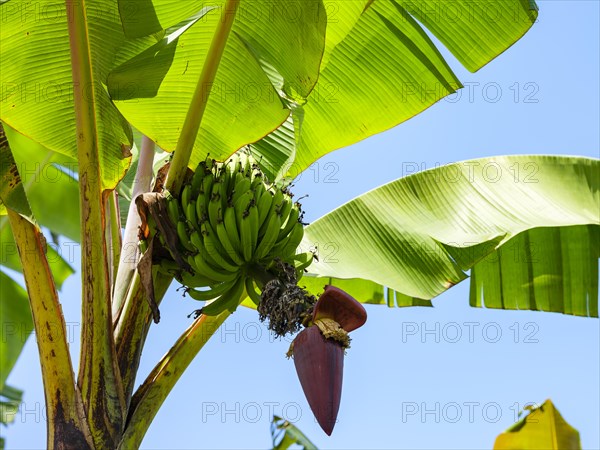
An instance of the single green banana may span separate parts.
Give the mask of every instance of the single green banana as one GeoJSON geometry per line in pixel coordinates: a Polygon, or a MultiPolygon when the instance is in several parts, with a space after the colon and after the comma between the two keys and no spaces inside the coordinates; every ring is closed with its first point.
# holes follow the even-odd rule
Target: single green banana
{"type": "Polygon", "coordinates": [[[243,254],[245,262],[250,262],[255,252],[258,235],[258,212],[256,206],[252,206],[248,209],[248,213],[241,221],[240,234],[243,254]]]}
{"type": "Polygon", "coordinates": [[[286,260],[292,258],[296,253],[297,249],[301,242],[303,238],[304,234],[304,228],[302,224],[298,222],[293,228],[288,237],[286,243],[281,250],[281,255],[282,259],[286,260]]]}
{"type": "Polygon", "coordinates": [[[225,271],[236,272],[239,270],[239,266],[233,263],[231,259],[228,256],[216,233],[206,221],[202,225],[204,240],[203,238],[207,259],[209,258],[213,261],[221,268],[225,271]]]}
{"type": "MultiPolygon", "coordinates": [[[[229,190],[230,179],[229,171],[227,168],[226,173],[227,175],[221,179],[220,188],[219,192],[220,206],[221,212],[228,206],[229,190]]],[[[222,218],[222,213],[221,216],[222,218]]]]}
{"type": "Polygon", "coordinates": [[[214,299],[222,295],[229,290],[234,286],[237,280],[234,279],[230,281],[221,283],[212,287],[207,290],[200,291],[193,289],[187,289],[186,292],[192,299],[202,301],[206,301],[214,299]]]}
{"type": "Polygon", "coordinates": [[[184,207],[190,202],[191,198],[192,191],[191,190],[191,186],[187,183],[183,188],[180,198],[181,202],[181,205],[184,207]]]}
{"type": "Polygon", "coordinates": [[[204,252],[204,246],[203,239],[199,232],[198,231],[194,231],[189,235],[189,239],[191,243],[197,252],[204,252]]]}
{"type": "Polygon", "coordinates": [[[226,252],[229,257],[235,264],[239,265],[243,265],[243,260],[231,241],[226,229],[224,222],[222,221],[217,224],[216,232],[219,240],[226,252]]]}
{"type": "Polygon", "coordinates": [[[265,223],[268,216],[272,201],[273,201],[273,195],[268,189],[260,198],[257,203],[258,210],[259,214],[259,220],[258,218],[259,226],[259,236],[262,236],[264,234],[267,224],[265,223]]]}
{"type": "Polygon", "coordinates": [[[278,239],[278,235],[281,224],[281,219],[277,214],[273,214],[268,220],[268,224],[262,237],[260,242],[257,247],[255,254],[256,261],[259,261],[266,256],[276,243],[278,239]]]}
{"type": "Polygon", "coordinates": [[[250,191],[251,184],[251,180],[248,178],[244,177],[240,180],[242,181],[237,182],[234,188],[232,202],[235,204],[240,198],[243,195],[247,192],[250,191]]]}
{"type": "Polygon", "coordinates": [[[282,223],[285,223],[287,218],[289,215],[291,211],[293,205],[293,201],[290,196],[285,195],[284,200],[278,211],[282,219],[282,223]]]}
{"type": "MultiPolygon", "coordinates": [[[[293,227],[298,223],[300,212],[299,208],[295,204],[290,211],[290,212],[285,223],[282,227],[280,231],[278,236],[278,240],[280,240],[291,232],[293,227]]],[[[282,216],[282,224],[284,223],[282,216]]]]}
{"type": "Polygon", "coordinates": [[[195,268],[197,273],[212,279],[218,282],[230,281],[238,276],[239,276],[239,272],[232,272],[216,269],[209,264],[201,253],[197,253],[194,257],[195,268]]]}
{"type": "Polygon", "coordinates": [[[269,211],[268,215],[278,214],[280,213],[277,212],[281,210],[284,199],[284,195],[282,191],[278,189],[277,189],[273,197],[271,205],[269,211]]]}
{"type": "Polygon", "coordinates": [[[176,224],[180,221],[181,217],[181,213],[179,207],[177,199],[176,199],[171,196],[169,196],[167,200],[167,210],[169,217],[170,221],[174,224],[176,224]]]}
{"type": "Polygon", "coordinates": [[[294,255],[293,260],[296,271],[302,271],[311,265],[315,255],[311,252],[304,252],[306,253],[301,253],[294,255]]]}
{"type": "Polygon", "coordinates": [[[201,191],[207,199],[210,199],[210,197],[212,193],[212,186],[214,182],[214,177],[211,172],[205,176],[203,180],[201,191]]]}
{"type": "Polygon", "coordinates": [[[241,222],[242,218],[248,214],[248,209],[250,205],[253,200],[253,196],[250,191],[246,191],[234,204],[235,214],[238,227],[238,231],[241,236],[241,222]]]}
{"type": "Polygon", "coordinates": [[[179,243],[188,251],[196,251],[190,240],[189,234],[186,226],[184,221],[178,221],[177,224],[177,234],[179,239],[179,243]]]}
{"type": "Polygon", "coordinates": [[[196,214],[197,218],[199,221],[208,220],[208,216],[206,196],[202,194],[201,194],[197,197],[195,206],[196,208],[196,214]]]}
{"type": "Polygon", "coordinates": [[[234,208],[230,207],[225,210],[224,217],[224,223],[226,231],[230,241],[234,248],[240,256],[242,255],[241,248],[241,244],[240,237],[238,232],[235,212],[234,208]]]}
{"type": "Polygon", "coordinates": [[[201,309],[201,313],[208,316],[215,316],[226,310],[233,312],[236,310],[242,298],[241,298],[244,291],[244,277],[240,275],[232,288],[217,299],[207,304],[201,309]]]}
{"type": "Polygon", "coordinates": [[[203,275],[197,273],[191,274],[187,272],[182,271],[181,275],[177,276],[178,281],[185,286],[193,288],[202,287],[208,287],[215,284],[214,280],[203,275]]]}
{"type": "Polygon", "coordinates": [[[255,191],[255,196],[257,200],[262,196],[265,190],[265,186],[263,180],[263,176],[261,173],[257,173],[253,175],[253,176],[251,184],[251,190],[255,191]]]}
{"type": "Polygon", "coordinates": [[[194,173],[194,174],[191,181],[191,189],[194,194],[198,193],[200,190],[205,175],[203,166],[199,165],[194,173]]]}
{"type": "Polygon", "coordinates": [[[254,287],[254,283],[252,277],[247,276],[245,280],[245,288],[249,298],[253,301],[254,304],[258,306],[261,300],[261,295],[257,293],[254,287]]]}
{"type": "Polygon", "coordinates": [[[213,191],[210,202],[208,204],[208,217],[211,224],[216,227],[216,225],[218,222],[219,211],[222,207],[220,190],[222,185],[220,183],[213,184],[213,191]]]}
{"type": "Polygon", "coordinates": [[[195,202],[190,202],[185,205],[185,216],[187,220],[190,225],[190,229],[194,228],[198,230],[198,218],[196,214],[196,207],[195,202]]]}

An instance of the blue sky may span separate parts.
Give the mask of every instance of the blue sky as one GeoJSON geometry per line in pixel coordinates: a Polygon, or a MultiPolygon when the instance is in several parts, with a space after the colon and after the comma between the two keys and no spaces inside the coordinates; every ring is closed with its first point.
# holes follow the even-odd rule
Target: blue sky
{"type": "MultiPolygon", "coordinates": [[[[389,309],[384,307],[368,307],[368,324],[353,333],[353,342],[345,360],[344,387],[338,423],[330,438],[319,429],[303,396],[292,362],[284,358],[290,341],[274,341],[253,311],[240,308],[192,363],[156,417],[143,444],[143,448],[267,448],[270,444],[269,423],[273,412],[293,421],[321,448],[472,449],[491,448],[496,435],[516,421],[515,414],[525,405],[551,398],[565,419],[579,429],[584,449],[600,449],[599,320],[542,313],[475,309],[468,307],[468,283],[464,282],[434,300],[434,308],[389,309]]],[[[600,9],[597,1],[541,1],[539,21],[521,41],[476,74],[467,73],[447,51],[448,61],[467,88],[452,101],[442,100],[420,115],[394,129],[327,156],[299,178],[294,191],[298,195],[310,194],[304,203],[309,222],[358,195],[403,175],[411,167],[430,168],[447,162],[501,154],[540,153],[599,156],[600,9]]],[[[44,400],[36,344],[30,339],[8,383],[25,390],[24,405],[14,424],[3,431],[9,448],[45,448],[44,400]]],[[[190,322],[185,316],[198,305],[171,289],[161,307],[162,322],[151,329],[140,368],[140,382],[190,322]]],[[[74,360],[79,359],[80,281],[75,275],[64,285],[62,299],[74,360]]]]}

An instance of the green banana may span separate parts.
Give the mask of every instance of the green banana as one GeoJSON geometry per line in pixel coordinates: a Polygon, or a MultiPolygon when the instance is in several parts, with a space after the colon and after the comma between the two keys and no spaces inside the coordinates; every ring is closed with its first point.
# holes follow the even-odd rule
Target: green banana
{"type": "Polygon", "coordinates": [[[232,288],[235,284],[237,280],[235,279],[230,281],[221,283],[212,287],[207,290],[200,291],[193,289],[188,289],[185,291],[189,296],[195,300],[206,301],[214,299],[222,295],[232,288]]]}
{"type": "Polygon", "coordinates": [[[259,261],[266,256],[278,240],[278,234],[281,224],[281,219],[277,214],[273,214],[268,220],[268,224],[262,237],[260,242],[257,247],[255,254],[256,261],[259,261]]]}
{"type": "MultiPolygon", "coordinates": [[[[272,198],[271,204],[267,216],[268,217],[272,215],[277,214],[277,210],[281,209],[281,205],[284,200],[284,195],[282,191],[278,189],[277,189],[272,198]]],[[[263,226],[265,225],[263,222],[263,226]]]]}
{"type": "Polygon", "coordinates": [[[239,304],[244,290],[244,277],[240,276],[232,288],[221,296],[220,297],[201,308],[201,313],[208,316],[214,316],[219,314],[227,309],[231,312],[234,312],[239,304]]]}
{"type": "Polygon", "coordinates": [[[189,202],[185,207],[185,216],[189,224],[191,229],[198,228],[198,220],[196,212],[196,207],[195,202],[189,202]]]}
{"type": "Polygon", "coordinates": [[[234,189],[233,194],[232,201],[234,204],[238,201],[240,197],[250,190],[251,184],[251,180],[248,178],[243,177],[240,181],[236,183],[234,189]]]}
{"type": "Polygon", "coordinates": [[[254,304],[258,306],[261,300],[261,295],[260,295],[255,291],[254,284],[252,277],[247,276],[245,280],[245,288],[249,298],[253,301],[254,304]]]}
{"type": "Polygon", "coordinates": [[[218,282],[230,281],[240,274],[237,272],[227,272],[218,270],[214,268],[209,264],[201,253],[197,253],[194,257],[194,265],[197,273],[201,274],[218,282]]]}
{"type": "Polygon", "coordinates": [[[201,194],[197,197],[195,206],[196,210],[196,214],[197,218],[199,221],[208,220],[207,205],[206,195],[201,194]]]}
{"type": "Polygon", "coordinates": [[[238,224],[240,224],[240,233],[243,257],[246,262],[250,262],[252,259],[256,245],[258,234],[258,212],[256,206],[252,206],[247,209],[247,214],[245,213],[240,222],[238,219],[238,224]]]}
{"type": "Polygon", "coordinates": [[[265,220],[266,222],[273,198],[273,194],[267,189],[260,198],[257,203],[258,210],[259,214],[258,223],[259,221],[259,235],[263,234],[266,227],[265,220]]]}
{"type": "Polygon", "coordinates": [[[176,224],[180,221],[181,215],[177,200],[172,197],[173,196],[169,196],[167,199],[167,210],[169,217],[169,218],[173,224],[176,224]]]}
{"type": "MultiPolygon", "coordinates": [[[[186,273],[178,265],[174,269],[176,278],[187,287],[192,289],[190,297],[200,300],[216,299],[201,309],[206,314],[215,314],[225,309],[235,310],[244,291],[257,304],[260,300],[260,290],[256,281],[246,276],[246,266],[250,263],[257,263],[267,269],[272,266],[274,257],[279,257],[286,262],[294,265],[299,275],[312,263],[313,255],[308,253],[296,255],[297,248],[304,234],[301,218],[303,213],[300,204],[294,201],[287,185],[269,183],[252,156],[239,152],[221,164],[211,159],[200,162],[189,180],[183,187],[177,199],[166,193],[169,218],[175,225],[181,248],[191,267],[186,273]]],[[[149,223],[152,236],[158,234],[156,227],[149,223]]],[[[174,261],[168,258],[160,264],[165,267],[174,261]]],[[[164,237],[159,235],[159,240],[164,241],[164,237]]],[[[140,243],[141,248],[146,244],[140,243]]]]}
{"type": "Polygon", "coordinates": [[[203,275],[197,273],[193,274],[187,273],[189,272],[182,271],[181,275],[177,276],[177,280],[185,286],[193,288],[202,287],[207,287],[215,284],[214,280],[203,275]]]}
{"type": "Polygon", "coordinates": [[[189,235],[184,221],[178,221],[176,227],[177,225],[177,233],[180,243],[186,250],[190,251],[194,251],[195,247],[191,243],[189,235]]]}
{"type": "Polygon", "coordinates": [[[204,245],[203,240],[199,232],[198,231],[194,231],[189,235],[189,239],[191,243],[199,253],[204,251],[204,245]]]}
{"type": "Polygon", "coordinates": [[[208,174],[210,175],[205,176],[202,183],[202,188],[200,192],[204,193],[205,197],[209,197],[209,199],[212,192],[212,187],[214,180],[214,178],[212,174],[208,174]]]}
{"type": "Polygon", "coordinates": [[[221,182],[213,184],[211,199],[208,205],[208,217],[211,225],[216,226],[218,219],[219,211],[222,207],[221,200],[221,182]]]}
{"type": "Polygon", "coordinates": [[[240,237],[238,232],[235,211],[232,207],[225,209],[224,219],[224,223],[226,231],[230,241],[237,252],[241,257],[241,244],[240,237]]]}
{"type": "Polygon", "coordinates": [[[290,211],[287,220],[284,224],[282,215],[282,222],[283,226],[279,232],[278,239],[282,239],[282,238],[290,233],[295,224],[297,224],[299,219],[300,213],[300,209],[294,205],[290,211]]]}
{"type": "Polygon", "coordinates": [[[281,250],[281,255],[283,259],[287,259],[294,256],[296,253],[296,251],[302,240],[304,235],[304,228],[302,224],[298,222],[294,227],[288,236],[286,243],[281,250]]]}
{"type": "Polygon", "coordinates": [[[223,221],[222,221],[217,224],[216,232],[219,240],[225,250],[230,258],[235,264],[239,265],[243,265],[244,261],[243,260],[238,253],[230,239],[223,221]]]}
{"type": "Polygon", "coordinates": [[[216,233],[206,221],[202,225],[204,246],[206,253],[205,255],[210,257],[215,263],[225,271],[236,272],[239,270],[239,266],[234,264],[227,255],[225,250],[218,238],[216,233]]]}
{"type": "Polygon", "coordinates": [[[301,253],[294,255],[293,260],[296,271],[302,272],[305,269],[313,262],[314,256],[313,252],[304,252],[306,253],[301,253]]]}
{"type": "Polygon", "coordinates": [[[282,218],[282,222],[285,223],[285,221],[289,215],[291,211],[293,204],[293,202],[291,198],[286,196],[282,204],[279,208],[278,212],[282,218]]]}
{"type": "Polygon", "coordinates": [[[192,192],[191,191],[191,186],[187,183],[183,188],[182,193],[181,191],[180,201],[181,205],[187,205],[190,201],[192,192]]]}
{"type": "Polygon", "coordinates": [[[191,189],[193,193],[198,193],[202,185],[203,180],[205,176],[204,169],[200,166],[202,166],[202,162],[197,168],[192,178],[191,183],[191,189]]]}

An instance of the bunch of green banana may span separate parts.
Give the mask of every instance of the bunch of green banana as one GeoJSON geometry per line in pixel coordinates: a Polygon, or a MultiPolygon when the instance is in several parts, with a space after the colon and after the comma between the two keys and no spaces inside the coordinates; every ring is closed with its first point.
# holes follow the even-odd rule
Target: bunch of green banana
{"type": "Polygon", "coordinates": [[[259,167],[246,155],[236,155],[222,164],[211,159],[201,162],[194,173],[183,186],[179,196],[166,195],[169,218],[177,230],[181,254],[185,254],[192,271],[188,272],[182,271],[176,275],[177,280],[187,287],[187,293],[194,299],[208,301],[201,311],[205,315],[215,315],[227,309],[233,312],[243,298],[244,290],[254,303],[260,303],[260,295],[255,286],[262,288],[262,282],[252,276],[258,271],[264,273],[274,266],[276,258],[295,266],[299,276],[312,261],[312,253],[295,254],[304,234],[301,205],[293,200],[287,187],[271,184],[266,180],[259,167]]]}

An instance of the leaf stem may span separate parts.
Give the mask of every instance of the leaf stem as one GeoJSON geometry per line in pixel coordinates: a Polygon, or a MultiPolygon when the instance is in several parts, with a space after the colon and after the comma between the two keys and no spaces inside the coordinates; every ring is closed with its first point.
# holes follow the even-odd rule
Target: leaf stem
{"type": "Polygon", "coordinates": [[[94,443],[99,448],[113,448],[123,427],[125,406],[120,377],[117,366],[113,335],[107,247],[105,239],[107,220],[104,199],[112,194],[102,192],[99,153],[100,145],[96,120],[97,114],[96,94],[92,68],[85,0],[66,0],[72,72],[74,87],[74,99],[79,170],[82,277],[82,325],[80,363],[78,380],[94,443]]]}
{"type": "MultiPolygon", "coordinates": [[[[149,303],[145,297],[146,293],[140,281],[140,274],[136,271],[133,276],[130,289],[125,303],[121,317],[115,328],[115,338],[117,353],[117,358],[120,370],[126,402],[129,406],[143,348],[152,320],[152,314],[149,303]]],[[[154,275],[154,286],[156,301],[160,303],[172,281],[172,278],[157,271],[154,275]]]]}
{"type": "Polygon", "coordinates": [[[70,445],[83,449],[93,447],[89,428],[86,422],[81,395],[76,385],[66,337],[66,327],[53,278],[45,254],[45,240],[38,227],[9,208],[8,215],[15,240],[20,255],[34,323],[42,371],[48,423],[47,434],[47,448],[61,448],[67,438],[70,445]]]}
{"type": "Polygon", "coordinates": [[[7,140],[2,123],[0,123],[0,178],[5,187],[0,192],[0,199],[6,207],[8,218],[21,262],[36,334],[44,385],[44,390],[47,412],[47,447],[51,449],[60,448],[67,442],[75,448],[87,449],[92,447],[91,433],[86,420],[81,396],[76,384],[66,337],[66,327],[55,284],[46,255],[46,241],[38,226],[34,222],[21,180],[7,140]]]}
{"type": "Polygon", "coordinates": [[[210,93],[236,14],[240,0],[226,0],[221,13],[221,18],[212,41],[187,113],[179,139],[176,147],[166,183],[166,189],[178,196],[183,182],[196,139],[208,101],[210,93]]]}
{"type": "Polygon", "coordinates": [[[138,233],[141,220],[135,204],[135,198],[139,195],[150,191],[153,174],[153,165],[155,153],[155,143],[147,137],[143,136],[136,172],[132,187],[131,202],[129,208],[123,236],[123,241],[122,250],[113,291],[113,302],[112,306],[113,322],[116,326],[125,302],[139,258],[138,239],[138,233]]]}
{"type": "Polygon", "coordinates": [[[134,395],[132,401],[126,428],[123,434],[123,438],[118,448],[122,450],[139,447],[146,432],[156,414],[164,401],[188,366],[210,338],[230,315],[227,310],[217,316],[210,316],[202,315],[184,332],[165,356],[160,360],[134,395]]]}

